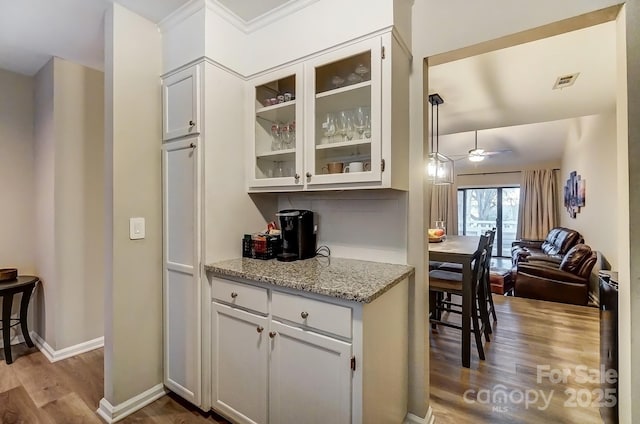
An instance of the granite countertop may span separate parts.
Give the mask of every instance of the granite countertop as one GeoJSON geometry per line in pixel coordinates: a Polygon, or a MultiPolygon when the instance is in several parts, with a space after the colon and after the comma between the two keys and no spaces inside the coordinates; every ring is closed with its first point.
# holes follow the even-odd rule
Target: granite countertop
{"type": "Polygon", "coordinates": [[[413,274],[415,269],[411,266],[340,258],[315,257],[310,259],[290,262],[283,262],[275,260],[262,260],[246,258],[234,259],[205,265],[205,270],[223,276],[236,277],[314,293],[362,303],[369,303],[381,295],[399,282],[413,274]]]}

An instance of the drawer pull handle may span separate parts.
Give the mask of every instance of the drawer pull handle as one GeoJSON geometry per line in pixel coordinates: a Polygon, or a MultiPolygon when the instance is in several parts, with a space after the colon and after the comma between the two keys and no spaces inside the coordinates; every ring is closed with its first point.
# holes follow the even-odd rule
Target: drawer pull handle
{"type": "Polygon", "coordinates": [[[271,339],[276,338],[274,337],[278,334],[277,333],[272,331],[273,332],[269,332],[269,336],[271,339]]]}
{"type": "Polygon", "coordinates": [[[264,329],[262,326],[258,326],[256,330],[257,330],[258,333],[262,333],[264,329]]]}
{"type": "Polygon", "coordinates": [[[196,126],[195,125],[195,122],[192,120],[189,121],[189,126],[192,127],[196,126]]]}
{"type": "Polygon", "coordinates": [[[237,299],[238,294],[236,292],[232,292],[231,294],[231,298],[235,299],[236,297],[237,299]]]}
{"type": "Polygon", "coordinates": [[[302,311],[301,316],[303,319],[307,319],[309,315],[308,312],[303,312],[302,311]]]}

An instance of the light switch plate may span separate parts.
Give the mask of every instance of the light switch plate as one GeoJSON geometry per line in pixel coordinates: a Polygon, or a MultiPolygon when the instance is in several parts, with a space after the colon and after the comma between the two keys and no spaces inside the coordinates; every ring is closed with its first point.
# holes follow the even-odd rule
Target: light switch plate
{"type": "Polygon", "coordinates": [[[142,217],[135,217],[130,219],[130,240],[145,239],[145,219],[142,217]]]}

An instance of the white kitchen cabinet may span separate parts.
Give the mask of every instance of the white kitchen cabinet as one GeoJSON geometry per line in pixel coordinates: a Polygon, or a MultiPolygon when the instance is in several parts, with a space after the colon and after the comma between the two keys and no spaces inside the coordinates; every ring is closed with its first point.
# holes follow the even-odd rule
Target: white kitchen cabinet
{"type": "Polygon", "coordinates": [[[374,188],[408,189],[408,134],[409,56],[391,32],[313,56],[295,66],[269,73],[249,82],[250,122],[254,127],[251,131],[248,166],[248,188],[250,192],[374,188]],[[295,108],[296,136],[295,149],[270,149],[272,137],[266,113],[270,113],[273,121],[292,118],[295,108]],[[296,87],[295,104],[280,103],[273,106],[263,106],[269,95],[259,94],[265,85],[282,86],[274,83],[295,77],[296,87]]]}
{"type": "Polygon", "coordinates": [[[213,307],[212,340],[213,376],[212,393],[213,407],[230,418],[245,423],[266,424],[268,420],[268,360],[270,340],[268,334],[268,318],[214,302],[213,307]]]}
{"type": "Polygon", "coordinates": [[[198,178],[200,165],[199,152],[200,139],[196,136],[162,145],[163,191],[163,323],[165,339],[164,346],[164,382],[167,387],[192,403],[200,404],[201,394],[201,329],[200,300],[201,293],[200,278],[200,199],[198,178]]]}
{"type": "Polygon", "coordinates": [[[193,66],[169,76],[163,80],[163,140],[166,141],[182,137],[200,133],[200,68],[197,66],[193,66]]]}
{"type": "Polygon", "coordinates": [[[345,424],[351,423],[351,386],[352,380],[351,357],[351,343],[346,342],[299,328],[272,321],[270,329],[273,336],[272,343],[270,367],[270,423],[289,423],[322,424],[326,423],[345,424]]]}
{"type": "Polygon", "coordinates": [[[212,408],[235,423],[271,423],[275,424],[326,423],[349,424],[402,422],[406,413],[408,371],[408,281],[402,281],[370,304],[347,301],[248,281],[236,281],[210,275],[213,301],[212,332],[212,408]]]}
{"type": "Polygon", "coordinates": [[[305,186],[301,177],[303,170],[303,140],[304,126],[302,116],[303,106],[297,95],[303,91],[303,65],[297,65],[279,70],[252,81],[247,91],[247,101],[252,114],[249,121],[253,126],[249,133],[248,163],[247,174],[250,187],[265,187],[274,186],[287,187],[292,190],[301,189],[305,186]]]}

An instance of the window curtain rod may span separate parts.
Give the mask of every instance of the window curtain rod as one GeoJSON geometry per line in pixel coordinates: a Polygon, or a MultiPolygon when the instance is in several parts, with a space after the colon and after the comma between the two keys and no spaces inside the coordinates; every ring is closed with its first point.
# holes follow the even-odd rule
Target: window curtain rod
{"type": "MultiPolygon", "coordinates": [[[[500,171],[498,172],[493,172],[477,173],[457,174],[457,176],[465,176],[484,175],[507,174],[517,173],[521,173],[523,171],[500,171]]],[[[551,170],[555,171],[559,171],[561,169],[559,168],[554,168],[551,170]]]]}

